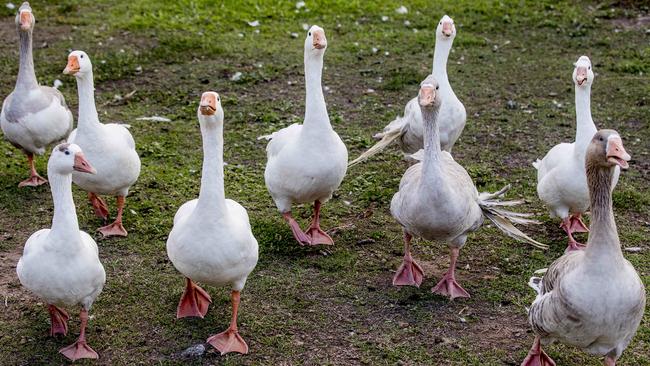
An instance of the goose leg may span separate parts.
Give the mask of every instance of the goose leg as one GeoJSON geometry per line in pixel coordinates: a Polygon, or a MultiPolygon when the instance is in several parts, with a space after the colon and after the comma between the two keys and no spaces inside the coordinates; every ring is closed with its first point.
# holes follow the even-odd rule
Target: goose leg
{"type": "Polygon", "coordinates": [[[456,262],[459,254],[460,248],[456,247],[450,247],[450,266],[448,270],[441,280],[438,283],[431,291],[438,294],[445,296],[450,296],[452,300],[457,297],[465,297],[469,298],[471,296],[455,281],[455,274],[456,262]]]}
{"type": "Polygon", "coordinates": [[[231,294],[232,308],[232,319],[229,328],[223,332],[212,336],[207,339],[207,343],[208,343],[221,352],[221,355],[231,352],[237,352],[243,354],[248,354],[248,347],[246,343],[239,334],[237,324],[238,309],[240,302],[240,291],[235,291],[233,290],[231,294]]]}
{"type": "Polygon", "coordinates": [[[522,363],[521,366],[556,366],[555,362],[541,349],[541,345],[540,338],[537,336],[527,356],[522,363]]]}
{"type": "Polygon", "coordinates": [[[316,245],[320,244],[327,245],[333,245],[334,243],[332,238],[320,228],[320,212],[321,202],[317,200],[314,203],[314,216],[311,224],[309,228],[306,233],[307,236],[311,237],[311,245],[316,245]]]}
{"type": "Polygon", "coordinates": [[[571,216],[567,216],[569,217],[564,218],[562,223],[560,226],[567,234],[569,238],[569,242],[566,251],[583,250],[586,246],[586,245],[578,242],[574,239],[572,234],[573,232],[572,227],[571,216]]]}
{"type": "Polygon", "coordinates": [[[186,287],[184,292],[177,307],[177,318],[192,317],[198,317],[203,318],[207,312],[212,299],[207,292],[193,282],[190,278],[186,278],[186,287]]]}
{"type": "Polygon", "coordinates": [[[48,304],[48,310],[50,314],[51,326],[50,332],[50,336],[56,336],[58,333],[64,336],[67,335],[68,328],[67,323],[69,316],[67,312],[63,309],[51,304],[48,304]]]}
{"type": "Polygon", "coordinates": [[[283,218],[287,221],[292,231],[294,238],[298,241],[300,245],[308,245],[312,243],[310,237],[305,234],[301,229],[299,225],[292,216],[290,211],[288,212],[282,213],[283,218]]]}
{"type": "Polygon", "coordinates": [[[423,271],[420,265],[413,260],[410,250],[410,244],[412,239],[412,235],[404,231],[404,250],[405,252],[403,262],[393,277],[393,285],[396,286],[408,286],[407,285],[419,287],[421,285],[423,278],[423,271]]]}
{"type": "Polygon", "coordinates": [[[101,232],[104,237],[113,236],[122,236],[126,237],[128,234],[122,224],[122,219],[123,211],[125,203],[125,196],[117,196],[117,216],[115,220],[112,224],[99,228],[98,231],[101,232]]]}
{"type": "Polygon", "coordinates": [[[604,364],[607,366],[615,366],[616,364],[616,359],[614,357],[607,355],[604,360],[604,364]]]}
{"type": "Polygon", "coordinates": [[[103,219],[105,224],[109,214],[108,207],[104,200],[100,198],[97,194],[90,192],[89,191],[88,196],[90,201],[93,207],[95,214],[99,217],[103,219]]]}
{"type": "Polygon", "coordinates": [[[30,177],[27,179],[19,183],[18,187],[24,187],[28,186],[35,187],[47,183],[47,180],[40,176],[36,171],[34,161],[34,157],[32,153],[28,153],[27,156],[30,167],[30,177]]]}
{"type": "Polygon", "coordinates": [[[67,347],[63,348],[59,351],[61,353],[67,358],[72,361],[85,358],[90,359],[98,359],[99,357],[97,353],[86,343],[85,332],[87,324],[88,318],[88,314],[86,309],[82,309],[80,313],[81,324],[79,337],[75,343],[67,347]]]}

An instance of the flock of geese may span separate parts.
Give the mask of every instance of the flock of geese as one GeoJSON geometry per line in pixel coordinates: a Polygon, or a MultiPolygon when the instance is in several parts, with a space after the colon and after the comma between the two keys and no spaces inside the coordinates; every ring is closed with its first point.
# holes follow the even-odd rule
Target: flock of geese
{"type": "MultiPolygon", "coordinates": [[[[294,124],[267,136],[267,163],[264,175],[267,189],[300,245],[333,244],[333,240],[320,226],[321,208],[343,181],[348,166],[357,165],[396,141],[414,162],[405,172],[390,205],[391,214],[403,228],[405,256],[392,281],[395,286],[420,286],[425,273],[409,252],[412,236],[449,243],[450,268],[432,291],[453,298],[470,296],[455,279],[455,263],[469,233],[478,229],[486,217],[508,235],[543,249],[547,247],[512,226],[536,222],[529,215],[505,210],[521,201],[500,201],[508,186],[493,194],[478,192],[467,171],[452,158],[451,151],[466,122],[465,108],[453,92],[445,68],[456,32],[453,20],[445,15],[437,25],[433,70],[421,83],[418,95],[407,104],[403,117],[396,118],[376,137],[381,141],[348,165],[348,150],[330,124],[321,82],[327,40],[323,28],[311,26],[304,42],[306,105],[304,124],[294,124]],[[305,232],[291,215],[292,204],[314,203],[314,218],[305,232]]],[[[79,229],[71,187],[73,182],[87,192],[96,215],[107,221],[109,208],[100,195],[117,196],[117,215],[113,223],[98,229],[103,236],[128,236],[121,219],[128,190],[137,180],[141,166],[133,137],[124,125],[100,123],[94,98],[92,61],[84,51],[70,52],[64,72],[77,78],[79,106],[77,129],[73,130],[73,117],[58,89],[38,85],[32,58],[32,37],[35,21],[30,5],[24,2],[15,18],[20,41],[20,65],[15,89],[4,101],[0,118],[5,138],[27,155],[31,175],[18,186],[37,186],[48,182],[34,170],[34,154],[42,155],[48,145],[67,139],[53,149],[46,169],[55,207],[51,228],[36,231],[27,241],[16,271],[22,285],[47,302],[51,320],[51,336],[66,335],[69,316],[63,306],[80,306],[81,331],[77,341],[59,351],[70,360],[99,357],[85,340],[88,312],[105,284],[105,272],[98,256],[98,246],[91,236],[79,229]]],[[[552,263],[542,278],[532,277],[529,284],[539,292],[529,311],[529,321],[537,337],[522,366],[555,364],[540,347],[556,340],[582,349],[589,353],[605,356],[605,364],[614,365],[635,334],[645,309],[645,289],[634,267],[623,257],[612,210],[612,193],[622,169],[627,169],[630,159],[616,130],[597,130],[590,114],[590,91],[594,76],[589,58],[579,57],[574,72],[577,125],[575,142],[558,144],[534,164],[538,174],[538,194],[553,216],[559,217],[570,242],[564,255],[552,263]],[[586,245],[576,242],[572,233],[590,231],[586,245]],[[589,208],[592,219],[589,229],[580,218],[589,208]]],[[[224,112],[219,94],[210,91],[203,93],[197,112],[203,143],[203,164],[199,198],[184,203],[177,211],[167,243],[168,257],[187,283],[177,308],[177,317],[204,317],[211,302],[210,295],[196,283],[232,286],[232,322],[226,330],[206,340],[223,354],[230,352],[248,353],[248,346],[238,332],[237,321],[240,294],[258,259],[258,244],[252,232],[246,209],[236,202],[225,198],[223,160],[224,112]]]]}

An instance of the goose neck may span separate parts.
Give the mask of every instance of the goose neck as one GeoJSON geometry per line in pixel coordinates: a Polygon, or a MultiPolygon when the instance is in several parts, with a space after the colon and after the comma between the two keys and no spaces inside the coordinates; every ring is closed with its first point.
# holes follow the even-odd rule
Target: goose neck
{"type": "Polygon", "coordinates": [[[37,88],[38,84],[35,73],[34,66],[32,48],[32,30],[28,31],[19,31],[20,47],[20,59],[19,70],[16,87],[18,89],[22,89],[27,90],[37,88]]]}
{"type": "Polygon", "coordinates": [[[434,51],[432,73],[438,82],[443,88],[449,85],[447,70],[447,65],[448,59],[452,46],[452,40],[436,40],[434,51]]]}
{"type": "Polygon", "coordinates": [[[576,143],[579,147],[578,151],[580,156],[584,156],[587,147],[597,130],[592,118],[590,104],[590,94],[591,86],[587,85],[583,87],[575,85],[576,129],[576,143]]]}
{"type": "Polygon", "coordinates": [[[225,214],[224,172],[223,165],[223,123],[217,123],[205,124],[201,123],[201,131],[203,143],[203,158],[201,184],[197,208],[201,212],[207,212],[216,215],[221,215],[225,214]]]}
{"type": "Polygon", "coordinates": [[[70,239],[79,236],[79,227],[76,214],[76,211],[73,199],[71,186],[72,184],[72,178],[71,174],[60,174],[52,172],[48,174],[48,178],[52,193],[54,208],[54,212],[50,234],[67,240],[57,241],[71,245],[78,242],[70,239]]]}
{"type": "Polygon", "coordinates": [[[94,95],[94,87],[93,74],[92,71],[86,74],[76,76],[77,84],[78,88],[79,106],[78,129],[81,131],[88,130],[92,130],[100,124],[96,107],[94,95]]]}
{"type": "Polygon", "coordinates": [[[441,149],[439,133],[438,118],[438,109],[428,109],[422,108],[421,110],[424,123],[424,146],[423,169],[423,174],[429,178],[439,178],[441,149]]]}
{"type": "Polygon", "coordinates": [[[303,131],[311,132],[321,130],[331,130],[330,121],[328,115],[322,87],[323,54],[311,55],[305,52],[305,78],[306,92],[305,115],[303,131]]]}

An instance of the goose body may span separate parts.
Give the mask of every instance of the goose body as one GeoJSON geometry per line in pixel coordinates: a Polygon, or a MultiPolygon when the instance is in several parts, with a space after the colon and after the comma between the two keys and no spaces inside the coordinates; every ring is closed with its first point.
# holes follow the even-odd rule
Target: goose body
{"type": "MultiPolygon", "coordinates": [[[[442,102],[438,114],[439,136],[441,149],[450,153],[455,143],[463,131],[466,121],[466,109],[454,92],[449,81],[447,71],[447,62],[456,33],[455,25],[450,17],[445,14],[437,25],[432,74],[438,82],[439,88],[438,92],[442,102]]],[[[383,131],[373,136],[380,142],[356,159],[350,162],[350,166],[355,165],[378,153],[395,140],[399,142],[402,151],[407,154],[412,154],[424,148],[424,132],[425,128],[417,96],[408,102],[404,110],[404,115],[390,122],[383,131]]]]}
{"type": "Polygon", "coordinates": [[[330,124],[322,89],[321,80],[323,64],[323,58],[327,43],[323,29],[313,25],[306,36],[304,53],[306,88],[306,102],[304,124],[294,124],[265,137],[270,140],[267,146],[267,163],[264,176],[266,185],[277,207],[289,224],[297,241],[302,244],[333,244],[332,240],[319,226],[320,205],[331,198],[334,192],[340,185],[346,173],[348,155],[346,146],[330,124]],[[303,232],[291,216],[292,204],[314,202],[314,219],[307,233],[303,232]]]}
{"type": "MultiPolygon", "coordinates": [[[[586,150],[592,137],[597,131],[591,115],[590,106],[590,92],[594,77],[589,58],[583,55],[577,61],[573,76],[575,88],[576,122],[576,140],[571,143],[562,143],[555,146],[548,152],[542,160],[538,160],[533,164],[537,171],[537,190],[539,198],[546,204],[552,217],[558,217],[563,220],[562,227],[569,237],[569,249],[574,250],[583,247],[572,236],[572,232],[584,232],[589,231],[579,217],[588,210],[590,202],[586,175],[584,167],[586,150]]],[[[616,168],[613,177],[613,187],[615,187],[620,170],[616,168]]]]}
{"type": "Polygon", "coordinates": [[[230,352],[248,353],[248,347],[237,331],[237,316],[240,294],[249,275],[256,266],[258,258],[258,243],[252,233],[247,212],[240,204],[224,197],[223,150],[223,111],[221,107],[219,95],[213,92],[205,92],[202,97],[198,113],[203,141],[204,158],[199,198],[187,202],[180,207],[174,218],[174,224],[167,241],[167,253],[175,268],[186,277],[187,286],[177,310],[177,317],[197,316],[202,318],[206,313],[211,299],[207,292],[193,282],[196,281],[216,286],[230,285],[232,289],[233,318],[230,327],[224,332],[208,338],[208,342],[224,354],[230,352]]]}
{"type": "Polygon", "coordinates": [[[63,95],[55,88],[39,85],[35,75],[32,51],[32,33],[35,21],[31,8],[26,1],[20,8],[16,20],[20,42],[20,61],[19,72],[15,87],[11,94],[4,100],[0,114],[0,126],[6,139],[11,143],[25,152],[29,160],[31,173],[29,179],[21,182],[19,186],[35,186],[47,182],[36,173],[33,161],[33,154],[42,155],[48,145],[65,140],[72,129],[73,123],[73,117],[65,102],[63,95]]]}
{"type": "Polygon", "coordinates": [[[441,150],[440,141],[438,137],[438,112],[442,102],[438,92],[439,86],[434,76],[430,75],[422,82],[418,98],[418,102],[424,122],[424,151],[417,154],[422,161],[410,167],[401,179],[399,190],[391,201],[391,213],[403,228],[405,252],[403,262],[393,278],[393,285],[420,285],[424,274],[422,269],[413,259],[410,252],[410,242],[414,235],[428,240],[448,242],[450,249],[451,264],[448,271],[432,291],[453,298],[470,296],[455,280],[455,268],[460,249],[466,242],[468,233],[477,230],[482,224],[485,217],[489,218],[501,229],[508,234],[519,239],[528,241],[537,246],[543,245],[531,239],[510,224],[510,220],[521,223],[531,223],[531,220],[524,219],[525,215],[494,208],[498,206],[513,205],[519,202],[510,202],[502,203],[491,198],[501,196],[507,188],[493,195],[479,194],[472,180],[464,168],[454,161],[450,153],[441,150]]]}
{"type": "Polygon", "coordinates": [[[105,280],[105,272],[98,256],[98,247],[90,235],[79,230],[71,188],[72,181],[71,174],[74,169],[85,174],[94,172],[78,145],[62,144],[54,149],[48,165],[48,177],[50,181],[54,203],[54,215],[51,229],[43,229],[32,234],[25,244],[23,254],[17,265],[17,274],[22,285],[47,302],[52,322],[51,335],[67,333],[67,313],[59,307],[70,306],[81,306],[82,331],[78,341],[74,344],[61,350],[64,355],[73,361],[78,358],[98,358],[97,354],[85,343],[85,328],[87,320],[87,313],[104,286],[105,280]]]}
{"type": "Polygon", "coordinates": [[[557,341],[580,348],[589,353],[606,357],[606,365],[613,365],[631,341],[641,321],[645,307],[645,290],[642,282],[633,266],[623,257],[612,210],[611,190],[613,176],[619,167],[627,168],[629,156],[625,151],[618,133],[611,130],[600,130],[593,138],[588,150],[586,159],[592,218],[588,244],[585,250],[568,252],[553,263],[543,277],[530,279],[538,294],[529,311],[529,321],[537,337],[531,351],[522,365],[538,365],[542,361],[552,365],[552,361],[541,349],[541,345],[557,341]]]}
{"type": "Polygon", "coordinates": [[[122,224],[122,216],[125,200],[130,188],[137,180],[140,173],[141,163],[135,147],[135,141],[127,128],[118,124],[103,124],[99,121],[94,98],[94,93],[92,65],[87,54],[82,51],[74,51],[69,55],[68,62],[64,73],[75,75],[77,80],[79,99],[79,113],[78,128],[71,133],[67,141],[80,145],[90,160],[95,162],[97,174],[90,176],[82,174],[73,173],[73,182],[89,193],[89,197],[97,215],[104,219],[108,218],[108,209],[106,204],[98,195],[117,195],[118,212],[115,222],[98,230],[105,236],[126,236],[127,233],[122,224]]]}

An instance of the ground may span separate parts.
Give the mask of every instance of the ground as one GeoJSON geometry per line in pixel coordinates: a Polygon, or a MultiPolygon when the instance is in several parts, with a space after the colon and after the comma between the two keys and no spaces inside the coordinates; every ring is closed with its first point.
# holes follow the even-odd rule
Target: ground
{"type": "MultiPolygon", "coordinates": [[[[535,296],[525,283],[535,270],[547,267],[565,249],[566,237],[535,195],[536,173],[531,164],[555,144],[572,140],[576,129],[571,71],[579,55],[591,56],[596,76],[592,92],[592,110],[597,126],[618,129],[633,160],[614,191],[615,212],[623,248],[640,247],[640,252],[624,252],[650,287],[650,162],[648,8],[643,2],[467,1],[309,1],[300,9],[295,1],[206,1],[63,1],[49,4],[32,3],[36,19],[34,53],[37,76],[43,85],[62,79],[62,90],[76,116],[77,98],[74,78],[61,74],[70,49],[84,49],[94,62],[97,104],[101,121],[130,123],[143,164],[141,176],[128,197],[125,218],[129,238],[98,241],[108,280],[91,313],[87,337],[102,359],[82,364],[230,364],[354,364],[519,365],[534,339],[526,320],[526,308],[535,296]],[[458,32],[448,66],[450,82],[467,109],[467,125],[454,150],[455,159],[465,166],[480,190],[494,191],[507,183],[514,185],[508,197],[526,200],[521,210],[535,213],[543,225],[524,229],[551,249],[545,252],[507,238],[488,224],[471,236],[459,259],[458,278],[473,298],[454,301],[429,293],[449,264],[445,244],[415,241],[414,255],[424,268],[427,276],[421,288],[394,288],[390,281],[402,257],[401,230],[387,210],[406,165],[395,148],[349,171],[335,197],[323,207],[323,225],[337,242],[334,247],[302,248],[293,241],[264,186],[265,143],[255,138],[303,119],[304,101],[302,50],[305,23],[322,25],[329,40],[323,76],[329,113],[334,127],[354,158],[373,143],[371,136],[400,113],[431,68],[435,26],[444,13],[454,18],[458,32]],[[174,312],[185,283],[166,257],[165,244],[176,208],[198,194],[202,153],[196,110],[202,91],[219,91],[225,112],[225,193],[248,209],[254,233],[260,244],[260,260],[243,291],[239,330],[250,346],[250,354],[221,356],[211,351],[199,358],[183,359],[179,353],[227,327],[230,315],[228,288],[206,287],[214,301],[204,320],[175,320],[174,312]],[[170,118],[171,122],[140,121],[135,118],[155,115],[170,118]],[[403,4],[409,11],[404,15],[395,11],[403,4]],[[239,71],[243,75],[237,82],[230,79],[239,71]]],[[[0,355],[3,364],[28,365],[65,364],[57,349],[74,341],[79,329],[75,308],[69,335],[63,339],[48,338],[48,317],[44,304],[21,287],[14,270],[24,243],[32,232],[50,225],[52,206],[48,185],[33,189],[16,188],[27,173],[26,158],[7,142],[1,142],[0,183],[0,355]]],[[[13,9],[2,7],[0,30],[0,95],[6,96],[14,87],[18,58],[13,9]]],[[[637,335],[620,360],[620,365],[650,365],[650,316],[648,310],[637,335]]],[[[547,350],[559,365],[598,365],[602,361],[570,347],[552,345],[547,350]]],[[[81,229],[94,233],[101,222],[93,216],[84,192],[73,187],[81,229]]],[[[309,220],[310,206],[294,210],[303,227],[309,220]]],[[[44,174],[47,156],[38,158],[38,170],[44,174]]],[[[108,198],[114,215],[115,200],[108,198]]]]}

